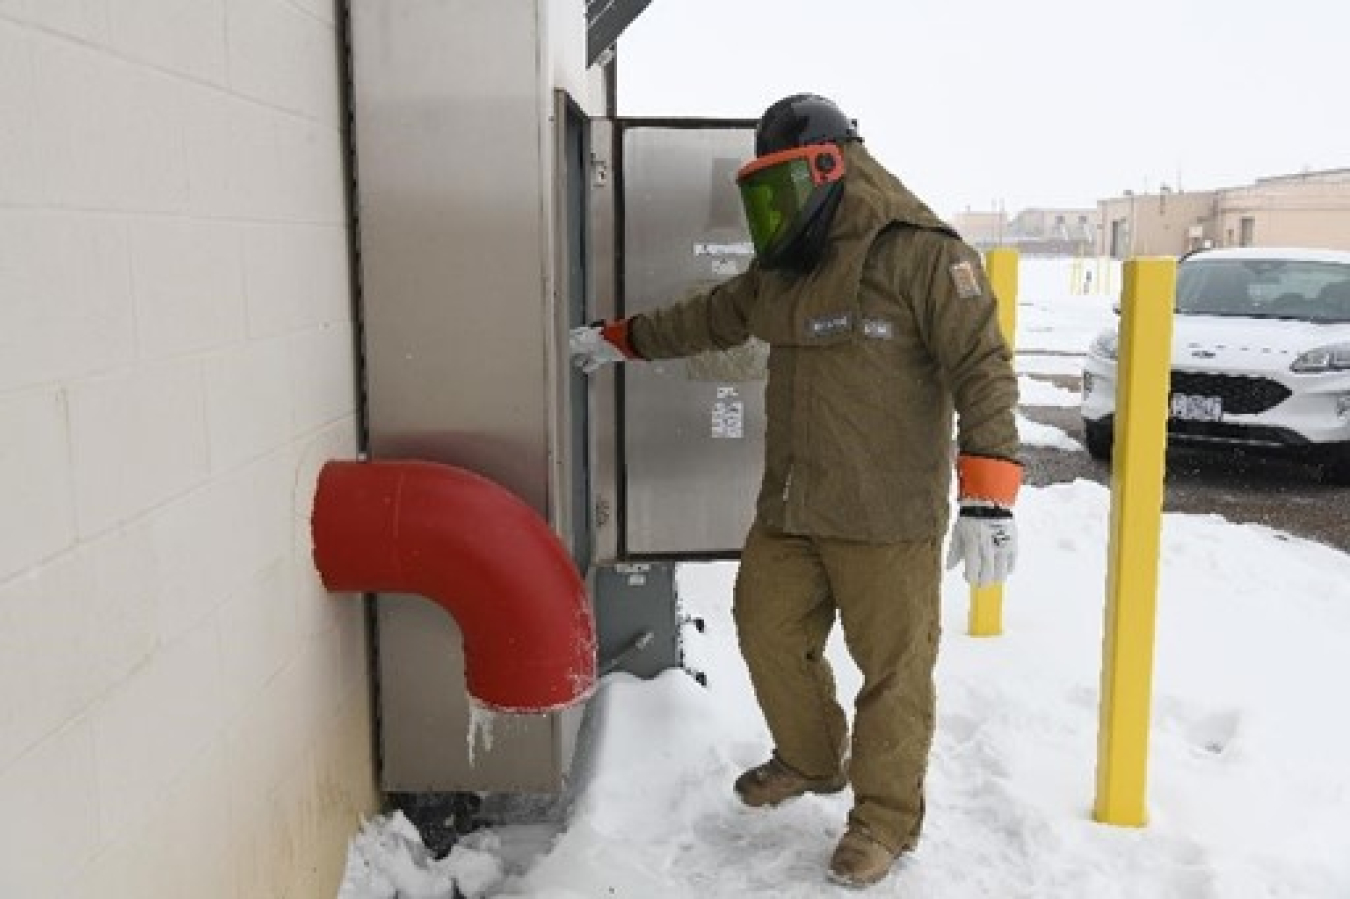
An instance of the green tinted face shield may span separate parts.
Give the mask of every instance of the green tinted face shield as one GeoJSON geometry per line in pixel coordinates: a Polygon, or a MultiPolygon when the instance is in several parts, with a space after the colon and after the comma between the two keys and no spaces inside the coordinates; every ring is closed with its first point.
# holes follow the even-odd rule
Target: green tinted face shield
{"type": "Polygon", "coordinates": [[[746,164],[737,174],[737,181],[751,237],[757,256],[764,260],[772,260],[795,240],[824,204],[830,185],[843,177],[845,169],[842,151],[834,144],[819,144],[794,148],[760,157],[746,164]]]}

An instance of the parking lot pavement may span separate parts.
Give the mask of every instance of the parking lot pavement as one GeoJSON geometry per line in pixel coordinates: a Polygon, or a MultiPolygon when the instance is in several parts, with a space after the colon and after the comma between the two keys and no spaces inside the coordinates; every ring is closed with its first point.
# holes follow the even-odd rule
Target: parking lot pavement
{"type": "MultiPolygon", "coordinates": [[[[1321,484],[1316,466],[1250,456],[1219,455],[1192,450],[1172,449],[1167,458],[1164,507],[1168,511],[1215,514],[1235,522],[1256,523],[1327,544],[1350,553],[1350,488],[1321,484]]],[[[1039,486],[1084,478],[1110,485],[1110,465],[1092,459],[1085,450],[1070,451],[1030,445],[1023,450],[1027,484],[1039,486]]],[[[1079,443],[1085,439],[1077,407],[1023,405],[1020,411],[1030,420],[1062,430],[1079,443]]],[[[1076,392],[1080,386],[1077,376],[1034,374],[1030,375],[1076,392]]]]}

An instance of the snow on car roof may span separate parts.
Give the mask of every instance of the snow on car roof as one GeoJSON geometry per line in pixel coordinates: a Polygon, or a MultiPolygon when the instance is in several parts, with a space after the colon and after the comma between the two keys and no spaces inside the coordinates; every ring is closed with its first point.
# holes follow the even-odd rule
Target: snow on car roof
{"type": "Polygon", "coordinates": [[[1251,259],[1298,260],[1350,264],[1350,251],[1332,250],[1320,248],[1276,247],[1243,247],[1202,250],[1185,257],[1184,261],[1203,259],[1207,260],[1222,259],[1251,259]]]}

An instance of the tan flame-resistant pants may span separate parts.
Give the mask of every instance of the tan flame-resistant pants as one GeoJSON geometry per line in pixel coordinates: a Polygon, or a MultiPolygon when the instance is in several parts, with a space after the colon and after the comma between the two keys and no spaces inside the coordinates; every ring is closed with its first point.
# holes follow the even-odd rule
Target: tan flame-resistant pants
{"type": "Polygon", "coordinates": [[[881,842],[896,852],[917,845],[924,814],[924,780],[935,722],[934,671],[940,627],[940,564],[938,539],[880,544],[773,534],[756,523],[746,540],[735,588],[734,611],[740,645],[762,711],[781,760],[806,776],[829,776],[840,770],[846,759],[855,799],[849,822],[864,825],[881,842]],[[855,700],[853,735],[849,743],[846,714],[836,698],[834,677],[823,651],[837,616],[841,622],[846,644],[865,681],[855,700]]]}

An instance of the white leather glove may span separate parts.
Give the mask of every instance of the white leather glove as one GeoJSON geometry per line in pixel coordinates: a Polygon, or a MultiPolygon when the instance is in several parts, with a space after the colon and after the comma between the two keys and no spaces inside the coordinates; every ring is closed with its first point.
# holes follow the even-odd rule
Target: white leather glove
{"type": "Polygon", "coordinates": [[[988,501],[966,500],[961,503],[960,512],[953,526],[946,568],[951,569],[963,561],[965,579],[972,587],[983,587],[1003,583],[1014,569],[1017,553],[1017,529],[1011,510],[988,501]]]}
{"type": "Polygon", "coordinates": [[[600,325],[580,326],[571,330],[569,340],[572,363],[588,375],[606,364],[620,362],[627,358],[621,349],[606,339],[600,325]]]}

